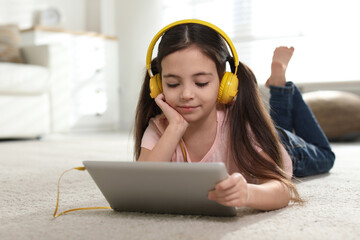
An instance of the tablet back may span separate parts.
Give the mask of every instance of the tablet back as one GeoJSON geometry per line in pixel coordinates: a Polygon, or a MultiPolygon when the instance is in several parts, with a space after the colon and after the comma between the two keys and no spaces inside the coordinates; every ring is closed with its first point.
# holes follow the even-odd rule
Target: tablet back
{"type": "Polygon", "coordinates": [[[83,161],[84,165],[112,208],[118,211],[135,211],[153,213],[184,214],[199,215],[222,216],[236,216],[236,209],[232,207],[227,207],[207,199],[208,191],[214,188],[217,183],[227,177],[226,166],[222,163],[178,163],[138,162],[88,161],[83,161]]]}

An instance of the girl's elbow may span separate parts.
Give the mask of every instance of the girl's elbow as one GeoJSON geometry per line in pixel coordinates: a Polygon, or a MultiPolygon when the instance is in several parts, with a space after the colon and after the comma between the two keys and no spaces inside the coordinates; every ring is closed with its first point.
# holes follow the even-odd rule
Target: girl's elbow
{"type": "Polygon", "coordinates": [[[268,211],[281,209],[287,207],[291,199],[290,195],[288,196],[281,197],[281,199],[277,198],[273,204],[267,208],[261,209],[267,211],[268,211]]]}
{"type": "Polygon", "coordinates": [[[289,205],[291,198],[291,196],[290,191],[285,197],[283,202],[283,206],[281,208],[288,206],[288,203],[289,205]]]}
{"type": "Polygon", "coordinates": [[[276,209],[280,209],[288,206],[291,200],[291,193],[290,189],[286,186],[282,185],[281,190],[280,188],[278,194],[276,194],[275,199],[276,197],[275,203],[276,201],[275,208],[276,209]]]}
{"type": "Polygon", "coordinates": [[[279,202],[279,209],[282,208],[287,207],[291,200],[291,194],[290,189],[286,188],[286,189],[283,195],[282,194],[282,198],[279,202]]]}

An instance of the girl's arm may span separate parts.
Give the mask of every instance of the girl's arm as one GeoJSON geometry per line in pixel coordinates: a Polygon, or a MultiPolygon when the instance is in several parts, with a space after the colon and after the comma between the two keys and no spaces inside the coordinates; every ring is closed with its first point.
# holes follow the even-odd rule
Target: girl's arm
{"type": "Polygon", "coordinates": [[[258,209],[263,210],[270,210],[279,209],[287,206],[289,202],[291,197],[289,188],[283,183],[279,181],[275,180],[271,180],[260,185],[248,184],[249,194],[249,200],[247,206],[258,209]]]}
{"type": "Polygon", "coordinates": [[[139,155],[138,161],[156,161],[163,162],[170,161],[173,154],[180,140],[184,134],[188,126],[188,124],[185,120],[179,113],[166,103],[165,99],[163,94],[161,94],[155,98],[155,102],[160,108],[163,112],[169,123],[163,134],[160,138],[158,142],[152,150],[141,148],[140,157],[139,155]]]}
{"type": "MultiPolygon", "coordinates": [[[[288,205],[290,198],[290,191],[288,187],[284,184],[276,180],[272,180],[266,181],[258,185],[252,184],[248,184],[244,177],[239,173],[234,173],[226,179],[216,185],[214,190],[210,191],[208,196],[210,200],[214,200],[221,204],[226,206],[243,207],[245,206],[262,210],[272,210],[282,208],[288,205]]],[[[261,154],[266,155],[262,151],[261,154]]]]}

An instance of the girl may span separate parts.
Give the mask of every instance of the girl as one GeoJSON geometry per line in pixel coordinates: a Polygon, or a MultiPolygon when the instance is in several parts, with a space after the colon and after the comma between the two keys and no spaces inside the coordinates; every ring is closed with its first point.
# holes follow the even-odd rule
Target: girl
{"type": "MultiPolygon", "coordinates": [[[[285,82],[285,71],[293,52],[293,48],[280,47],[275,50],[271,68],[272,72],[267,84],[271,93],[270,103],[272,120],[266,111],[260,97],[255,76],[247,66],[240,61],[236,72],[237,58],[236,54],[231,57],[220,30],[207,23],[196,20],[192,23],[178,23],[166,30],[159,44],[157,57],[151,61],[151,72],[160,76],[160,88],[162,92],[155,99],[151,99],[149,86],[150,76],[146,73],[136,112],[135,135],[135,158],[139,161],[206,162],[224,162],[230,175],[215,186],[215,189],[209,192],[208,198],[224,205],[239,207],[246,206],[263,210],[270,210],[286,207],[291,199],[297,202],[302,201],[291,179],[292,175],[305,176],[327,172],[333,166],[334,156],[327,140],[312,114],[294,84],[285,82]],[[226,62],[229,62],[231,70],[235,72],[239,82],[237,96],[228,104],[222,104],[217,101],[220,84],[226,69],[226,62]]],[[[231,48],[232,43],[227,41],[231,48]]]]}

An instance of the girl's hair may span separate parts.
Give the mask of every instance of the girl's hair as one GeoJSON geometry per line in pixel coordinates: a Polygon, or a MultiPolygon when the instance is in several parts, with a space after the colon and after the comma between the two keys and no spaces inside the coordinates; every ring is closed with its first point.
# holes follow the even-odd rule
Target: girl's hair
{"type": "MultiPolygon", "coordinates": [[[[287,179],[282,160],[280,146],[280,140],[273,123],[262,102],[258,88],[256,79],[252,71],[244,64],[240,62],[237,74],[239,81],[238,93],[234,104],[225,106],[227,114],[226,117],[230,122],[229,137],[230,135],[230,151],[240,172],[247,178],[256,178],[262,180],[274,179],[279,181],[288,186],[294,195],[292,199],[298,202],[302,201],[293,183],[287,179]],[[260,145],[263,150],[269,157],[269,159],[262,157],[253,147],[254,140],[260,145]],[[252,135],[255,139],[251,140],[252,135]]],[[[153,59],[151,65],[153,74],[161,73],[161,63],[164,57],[172,53],[188,47],[195,45],[206,55],[215,62],[219,77],[221,80],[226,68],[226,61],[230,63],[231,70],[234,71],[235,66],[233,59],[230,55],[226,44],[220,35],[215,30],[200,24],[190,23],[176,26],[168,30],[163,36],[159,44],[157,57],[153,59]]],[[[150,78],[146,71],[137,107],[135,121],[135,133],[134,131],[135,144],[134,155],[137,160],[141,150],[141,141],[150,119],[161,113],[160,109],[155,102],[150,96],[149,84],[150,78]]]]}

